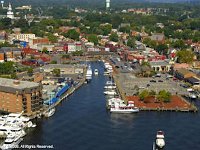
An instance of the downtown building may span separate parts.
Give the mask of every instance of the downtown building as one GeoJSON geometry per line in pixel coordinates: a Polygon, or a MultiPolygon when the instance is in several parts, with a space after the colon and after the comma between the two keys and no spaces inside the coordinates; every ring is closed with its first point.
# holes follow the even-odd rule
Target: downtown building
{"type": "Polygon", "coordinates": [[[10,79],[0,78],[0,110],[4,112],[8,112],[17,113],[23,112],[25,114],[23,115],[31,116],[39,114],[43,108],[42,91],[42,87],[39,83],[23,81],[16,80],[10,79]]]}

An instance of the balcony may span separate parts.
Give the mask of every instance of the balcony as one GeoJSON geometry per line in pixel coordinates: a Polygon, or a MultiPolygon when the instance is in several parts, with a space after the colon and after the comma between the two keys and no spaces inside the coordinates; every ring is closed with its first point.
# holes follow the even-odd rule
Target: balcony
{"type": "Polygon", "coordinates": [[[27,101],[22,101],[23,106],[24,105],[27,105],[27,101]]]}

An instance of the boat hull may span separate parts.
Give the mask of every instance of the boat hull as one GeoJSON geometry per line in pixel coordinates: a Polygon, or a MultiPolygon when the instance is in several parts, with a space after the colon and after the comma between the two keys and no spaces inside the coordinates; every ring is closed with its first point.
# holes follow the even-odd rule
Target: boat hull
{"type": "Polygon", "coordinates": [[[139,112],[139,109],[133,110],[116,110],[111,108],[110,111],[112,113],[129,113],[127,114],[131,113],[135,113],[139,112]]]}

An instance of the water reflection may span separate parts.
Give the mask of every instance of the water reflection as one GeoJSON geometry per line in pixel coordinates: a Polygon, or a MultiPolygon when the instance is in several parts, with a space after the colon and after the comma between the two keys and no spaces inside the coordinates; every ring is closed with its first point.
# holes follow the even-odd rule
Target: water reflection
{"type": "Polygon", "coordinates": [[[118,126],[116,125],[122,125],[123,124],[127,126],[132,126],[134,122],[134,118],[135,119],[137,114],[123,114],[115,113],[111,113],[110,115],[110,119],[113,124],[114,125],[118,126]]]}

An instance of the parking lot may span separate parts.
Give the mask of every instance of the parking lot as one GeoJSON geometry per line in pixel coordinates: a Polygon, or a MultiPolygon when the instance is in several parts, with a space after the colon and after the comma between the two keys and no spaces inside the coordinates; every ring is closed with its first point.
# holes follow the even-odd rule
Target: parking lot
{"type": "Polygon", "coordinates": [[[137,91],[137,86],[139,89],[139,91],[146,89],[150,91],[153,90],[157,92],[164,90],[168,91],[173,94],[186,95],[188,95],[187,89],[179,85],[182,84],[180,81],[175,81],[171,78],[166,79],[166,75],[164,74],[161,75],[161,77],[157,77],[151,78],[153,77],[145,78],[137,78],[133,75],[128,73],[126,74],[120,74],[118,79],[123,89],[127,96],[131,96],[135,94],[137,91]]]}

